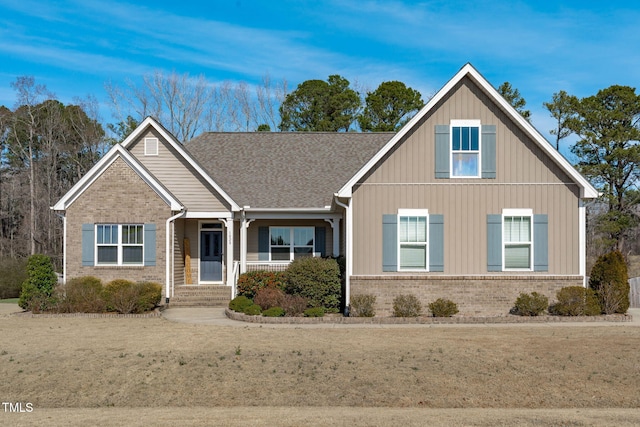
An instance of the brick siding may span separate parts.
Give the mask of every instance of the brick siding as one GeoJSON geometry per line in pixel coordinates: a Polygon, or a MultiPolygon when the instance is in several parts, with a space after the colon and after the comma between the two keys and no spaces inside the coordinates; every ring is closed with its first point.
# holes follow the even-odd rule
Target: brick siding
{"type": "Polygon", "coordinates": [[[376,316],[391,316],[393,312],[393,299],[400,294],[413,294],[421,301],[424,315],[428,313],[428,304],[439,298],[446,298],[456,303],[461,316],[503,316],[508,314],[520,293],[530,293],[534,291],[549,297],[549,303],[554,302],[557,290],[567,286],[582,286],[582,278],[578,276],[479,276],[435,276],[426,278],[422,276],[351,276],[351,296],[362,294],[371,294],[376,296],[376,316]]]}
{"type": "Polygon", "coordinates": [[[136,281],[153,281],[163,284],[165,280],[165,222],[171,215],[170,208],[145,181],[121,159],[117,158],[66,211],[67,225],[67,246],[66,267],[67,279],[89,275],[98,277],[105,282],[118,278],[136,281]],[[82,266],[82,225],[86,223],[110,223],[117,224],[138,223],[156,223],[156,266],[82,266]]]}

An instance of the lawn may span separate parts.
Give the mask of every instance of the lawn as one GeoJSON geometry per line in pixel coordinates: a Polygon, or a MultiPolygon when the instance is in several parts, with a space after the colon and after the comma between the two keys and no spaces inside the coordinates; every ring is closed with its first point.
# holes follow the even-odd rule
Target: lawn
{"type": "Polygon", "coordinates": [[[2,315],[0,321],[2,340],[0,344],[0,396],[3,402],[30,402],[34,412],[18,414],[0,413],[0,424],[23,425],[123,425],[247,425],[514,425],[568,424],[573,425],[636,425],[640,423],[640,327],[623,324],[565,325],[505,325],[342,328],[227,327],[173,323],[160,318],[135,319],[31,318],[2,315]]]}

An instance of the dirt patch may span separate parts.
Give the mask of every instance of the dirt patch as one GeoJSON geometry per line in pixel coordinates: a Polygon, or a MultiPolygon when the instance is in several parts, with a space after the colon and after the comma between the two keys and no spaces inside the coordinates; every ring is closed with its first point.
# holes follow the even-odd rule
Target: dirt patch
{"type": "MultiPolygon", "coordinates": [[[[131,408],[148,408],[150,413],[171,417],[170,407],[202,408],[203,412],[239,407],[261,407],[250,412],[264,415],[272,408],[284,408],[304,417],[305,408],[347,408],[365,413],[372,408],[403,408],[407,415],[424,410],[466,409],[535,410],[557,409],[567,416],[583,410],[628,409],[640,407],[637,386],[640,382],[640,328],[623,323],[580,327],[551,324],[532,327],[499,325],[396,328],[295,328],[229,327],[172,323],[160,318],[131,319],[79,318],[34,318],[0,315],[0,372],[5,380],[0,385],[2,402],[32,402],[35,412],[61,408],[71,414],[94,408],[90,415],[121,408],[124,415],[131,408]]],[[[10,414],[25,420],[32,414],[10,414]]],[[[541,413],[535,411],[532,421],[541,413]]]]}

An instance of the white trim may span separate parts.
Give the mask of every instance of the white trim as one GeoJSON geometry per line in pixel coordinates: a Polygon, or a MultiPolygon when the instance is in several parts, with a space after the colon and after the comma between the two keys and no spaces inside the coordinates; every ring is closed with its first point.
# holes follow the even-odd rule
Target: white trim
{"type": "Polygon", "coordinates": [[[198,221],[198,284],[224,284],[224,279],[226,271],[226,267],[224,261],[226,255],[223,251],[222,256],[221,265],[223,269],[221,273],[221,281],[204,281],[201,276],[202,270],[201,265],[202,261],[201,246],[201,233],[204,231],[215,231],[220,232],[222,240],[221,245],[222,250],[225,246],[225,233],[223,233],[224,223],[222,219],[218,220],[216,217],[216,220],[210,220],[206,219],[198,221]],[[222,226],[219,228],[203,228],[202,225],[204,224],[219,224],[222,226]]]}
{"type": "Polygon", "coordinates": [[[315,238],[315,226],[300,226],[277,225],[273,226],[269,226],[269,258],[268,262],[291,262],[295,260],[295,248],[298,247],[303,247],[302,248],[311,246],[311,256],[314,257],[320,255],[315,252],[315,247],[316,243],[315,238]],[[287,245],[271,245],[271,235],[272,229],[289,229],[289,244],[287,245]],[[312,245],[295,245],[295,229],[307,229],[312,231],[313,239],[312,245]],[[289,247],[289,260],[272,260],[272,247],[280,248],[284,248],[287,246],[289,247]]]}
{"type": "Polygon", "coordinates": [[[448,148],[449,156],[449,168],[450,172],[449,177],[452,179],[480,179],[482,176],[482,135],[481,120],[467,120],[451,119],[449,127],[449,144],[448,148]],[[478,136],[478,150],[473,150],[453,150],[453,127],[462,127],[477,128],[478,136]],[[453,160],[454,154],[473,154],[477,155],[477,171],[476,175],[454,175],[454,162],[453,160]]]}
{"type": "Polygon", "coordinates": [[[144,155],[147,156],[158,156],[159,154],[159,142],[158,138],[154,137],[145,137],[144,140],[144,155]],[[154,148],[153,145],[149,146],[152,141],[155,145],[155,150],[151,150],[151,148],[154,148]]]}
{"type": "Polygon", "coordinates": [[[583,286],[587,288],[586,271],[586,208],[584,200],[579,199],[578,204],[578,213],[579,235],[579,272],[583,279],[583,286]]]}
{"type": "Polygon", "coordinates": [[[450,127],[476,127],[480,128],[481,126],[481,120],[471,119],[464,119],[466,120],[458,119],[451,119],[450,122],[450,127]]]}
{"type": "Polygon", "coordinates": [[[402,209],[398,209],[398,216],[428,216],[428,209],[404,209],[400,208],[402,209]]]}
{"type": "Polygon", "coordinates": [[[170,207],[174,211],[183,210],[181,203],[167,190],[126,150],[121,146],[117,144],[112,147],[65,195],[52,207],[53,210],[60,211],[66,210],[78,198],[119,158],[120,158],[140,176],[170,207]]]}
{"type": "Polygon", "coordinates": [[[187,211],[185,218],[188,219],[201,219],[205,220],[214,219],[229,219],[233,218],[233,213],[228,211],[216,212],[209,212],[191,211],[187,211]]]}
{"type": "Polygon", "coordinates": [[[246,211],[246,218],[255,219],[340,219],[341,215],[337,213],[329,213],[328,211],[312,212],[297,212],[293,211],[273,212],[275,211],[266,212],[246,211]]]}
{"type": "Polygon", "coordinates": [[[398,272],[429,272],[429,255],[430,247],[429,224],[429,216],[428,209],[398,209],[397,218],[396,222],[397,222],[397,258],[396,263],[398,272]],[[425,218],[425,224],[426,242],[415,242],[416,244],[425,245],[425,269],[403,269],[401,266],[401,248],[403,244],[410,244],[413,242],[401,242],[400,237],[400,217],[421,217],[425,218]]]}
{"type": "Polygon", "coordinates": [[[502,214],[503,218],[506,216],[533,216],[533,209],[505,208],[502,210],[502,214]]]}
{"type": "Polygon", "coordinates": [[[220,218],[226,230],[226,251],[223,255],[226,262],[226,286],[234,286],[234,269],[233,265],[234,261],[234,247],[235,243],[234,234],[234,219],[226,219],[220,218]]]}
{"type": "Polygon", "coordinates": [[[220,194],[224,200],[228,202],[231,206],[233,211],[240,211],[240,207],[209,175],[184,149],[181,143],[170,133],[153,118],[147,117],[142,122],[121,144],[124,148],[128,148],[132,144],[145,132],[148,126],[153,127],[172,147],[193,167],[202,178],[214,188],[216,192],[220,194]]]}
{"type": "Polygon", "coordinates": [[[144,223],[94,223],[94,266],[110,266],[143,267],[145,258],[144,233],[144,223]],[[117,227],[117,243],[98,244],[98,235],[97,228],[101,226],[117,227]],[[142,237],[143,243],[137,243],[133,244],[129,243],[125,245],[123,242],[123,226],[133,226],[142,228],[142,237]],[[98,263],[98,247],[116,247],[117,253],[116,263],[98,263]],[[124,247],[134,246],[142,248],[142,255],[140,263],[124,263],[124,247]]]}
{"type": "Polygon", "coordinates": [[[549,142],[500,95],[497,91],[471,64],[467,63],[429,101],[400,131],[359,170],[336,194],[340,197],[351,197],[353,188],[367,173],[415,127],[419,125],[424,117],[437,107],[440,102],[461,80],[467,76],[474,80],[487,95],[502,108],[504,112],[530,136],[535,143],[563,170],[580,186],[580,198],[597,198],[599,194],[596,190],[549,142]]]}

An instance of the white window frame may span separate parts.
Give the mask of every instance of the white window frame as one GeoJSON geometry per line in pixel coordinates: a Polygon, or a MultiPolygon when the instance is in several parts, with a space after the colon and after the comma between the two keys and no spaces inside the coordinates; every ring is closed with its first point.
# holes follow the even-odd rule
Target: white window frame
{"type": "Polygon", "coordinates": [[[502,214],[502,225],[501,223],[502,231],[502,243],[501,247],[502,253],[502,261],[503,271],[534,271],[534,230],[533,213],[532,209],[503,209],[502,214]],[[528,243],[524,241],[520,242],[507,242],[505,234],[505,218],[511,218],[514,217],[528,217],[530,222],[530,234],[528,243]],[[529,261],[529,268],[506,268],[506,248],[510,245],[523,245],[528,244],[530,248],[529,261]]]}
{"type": "Polygon", "coordinates": [[[398,209],[397,220],[397,245],[398,243],[397,252],[397,265],[398,271],[404,271],[429,272],[429,243],[430,239],[429,232],[429,215],[427,209],[398,209]],[[422,242],[402,242],[400,237],[401,235],[400,229],[401,225],[401,217],[424,217],[426,230],[425,231],[426,241],[422,242]],[[406,268],[402,268],[401,255],[402,245],[422,246],[423,244],[425,248],[425,269],[406,268]]]}
{"type": "Polygon", "coordinates": [[[144,224],[134,223],[121,224],[109,223],[105,223],[101,224],[95,224],[94,229],[94,240],[95,254],[94,265],[99,266],[144,266],[144,224]],[[116,243],[98,243],[98,228],[103,226],[117,227],[117,232],[118,234],[116,243]],[[99,262],[98,257],[99,247],[117,247],[117,261],[114,263],[99,262]],[[125,263],[123,253],[125,247],[133,247],[131,246],[142,247],[142,255],[140,263],[125,263]],[[123,243],[123,227],[140,227],[141,231],[142,241],[133,243],[123,243]]]}
{"type": "Polygon", "coordinates": [[[482,174],[482,135],[481,120],[450,120],[449,139],[449,146],[450,178],[460,178],[464,179],[473,178],[481,178],[482,174]],[[471,150],[453,150],[453,127],[473,127],[478,128],[478,150],[469,151],[471,150]],[[477,175],[455,175],[454,162],[454,154],[477,154],[477,175]]]}
{"type": "Polygon", "coordinates": [[[269,226],[269,260],[273,262],[292,262],[295,258],[295,248],[311,248],[311,257],[316,257],[315,246],[315,226],[269,226]],[[271,238],[273,229],[289,229],[289,245],[272,245],[272,240],[271,238]],[[295,229],[310,229],[312,233],[313,239],[311,245],[295,245],[295,229]],[[289,260],[272,260],[272,248],[284,248],[289,247],[289,260]]]}
{"type": "Polygon", "coordinates": [[[144,155],[147,156],[157,156],[159,151],[159,142],[158,138],[154,137],[147,137],[145,138],[144,139],[144,155]]]}

